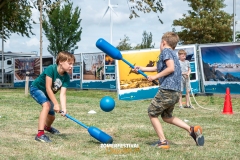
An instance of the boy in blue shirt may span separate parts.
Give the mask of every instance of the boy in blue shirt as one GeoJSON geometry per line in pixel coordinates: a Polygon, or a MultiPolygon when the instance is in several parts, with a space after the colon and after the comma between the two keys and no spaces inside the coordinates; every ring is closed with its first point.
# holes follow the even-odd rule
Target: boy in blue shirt
{"type": "Polygon", "coordinates": [[[157,75],[148,76],[148,80],[151,81],[158,79],[160,84],[158,92],[155,96],[151,102],[150,106],[148,108],[148,114],[151,122],[159,138],[159,141],[157,145],[159,148],[168,149],[170,148],[169,143],[166,139],[163,131],[162,126],[158,118],[160,114],[163,120],[163,121],[177,126],[184,129],[189,132],[189,133],[195,141],[198,146],[204,146],[204,137],[202,134],[202,128],[199,126],[190,126],[177,117],[172,116],[175,104],[179,102],[179,94],[181,91],[181,75],[182,77],[181,69],[177,55],[173,51],[178,43],[179,39],[178,35],[173,32],[168,32],[163,35],[160,46],[161,53],[159,57],[159,61],[157,62],[157,66],[149,67],[142,67],[136,66],[134,70],[136,71],[139,70],[147,72],[153,72],[157,71],[157,75]]]}

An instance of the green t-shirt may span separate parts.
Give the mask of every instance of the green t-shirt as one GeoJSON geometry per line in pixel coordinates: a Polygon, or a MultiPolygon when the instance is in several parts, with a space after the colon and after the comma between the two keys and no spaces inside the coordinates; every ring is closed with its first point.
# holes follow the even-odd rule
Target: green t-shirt
{"type": "Polygon", "coordinates": [[[63,76],[59,75],[58,71],[57,70],[57,64],[55,64],[48,66],[32,83],[32,84],[35,88],[36,87],[42,91],[47,95],[46,88],[46,76],[48,76],[52,78],[52,83],[53,81],[52,88],[54,94],[58,92],[61,88],[61,87],[65,87],[67,88],[70,81],[70,78],[67,72],[65,72],[63,76]]]}

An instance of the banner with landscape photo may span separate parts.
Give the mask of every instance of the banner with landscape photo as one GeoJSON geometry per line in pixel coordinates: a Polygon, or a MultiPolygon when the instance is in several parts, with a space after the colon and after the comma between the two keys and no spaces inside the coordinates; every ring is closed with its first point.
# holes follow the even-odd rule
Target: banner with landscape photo
{"type": "Polygon", "coordinates": [[[206,45],[199,46],[200,54],[201,60],[200,58],[201,63],[202,75],[202,79],[204,84],[204,88],[206,93],[224,93],[227,87],[229,87],[232,93],[240,93],[239,89],[235,89],[240,87],[240,44],[238,43],[232,43],[230,44],[206,45]]]}

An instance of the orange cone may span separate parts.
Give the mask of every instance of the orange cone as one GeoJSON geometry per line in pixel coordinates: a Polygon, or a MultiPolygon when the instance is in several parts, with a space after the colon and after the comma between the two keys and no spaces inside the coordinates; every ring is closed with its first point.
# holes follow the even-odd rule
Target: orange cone
{"type": "Polygon", "coordinates": [[[226,92],[224,106],[222,113],[225,114],[233,114],[232,107],[231,98],[230,93],[230,89],[228,88],[226,88],[226,92]]]}

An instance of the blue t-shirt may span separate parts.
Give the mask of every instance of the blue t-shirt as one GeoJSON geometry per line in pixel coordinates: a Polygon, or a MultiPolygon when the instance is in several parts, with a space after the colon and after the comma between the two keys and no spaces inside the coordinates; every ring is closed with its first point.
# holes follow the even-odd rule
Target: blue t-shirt
{"type": "Polygon", "coordinates": [[[165,61],[170,59],[174,61],[174,72],[166,76],[159,78],[160,88],[165,89],[177,91],[181,91],[181,69],[178,57],[177,56],[173,51],[172,49],[166,48],[164,48],[159,57],[159,59],[157,63],[157,71],[158,73],[162,71],[167,68],[166,62],[165,61]]]}
{"type": "Polygon", "coordinates": [[[36,87],[42,91],[47,95],[46,88],[46,76],[48,76],[52,78],[52,89],[53,93],[58,93],[56,92],[62,88],[60,87],[65,87],[67,88],[70,81],[70,78],[67,72],[64,73],[64,75],[60,76],[57,70],[57,64],[54,64],[49,66],[38,76],[38,78],[33,81],[32,85],[35,87],[36,87]]]}

